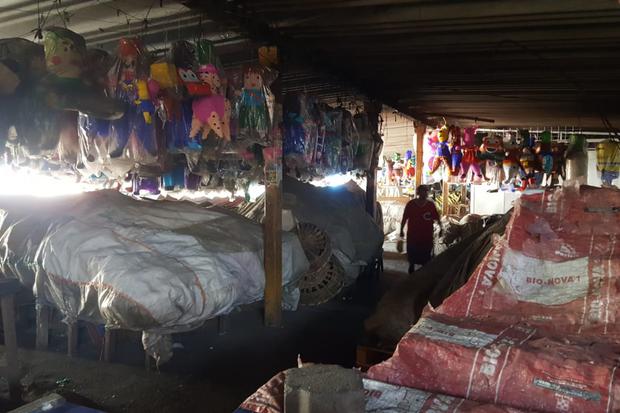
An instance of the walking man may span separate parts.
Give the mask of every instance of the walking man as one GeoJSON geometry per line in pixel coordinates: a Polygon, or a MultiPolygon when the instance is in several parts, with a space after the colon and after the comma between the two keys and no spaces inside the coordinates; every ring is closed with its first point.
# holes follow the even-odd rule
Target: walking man
{"type": "Polygon", "coordinates": [[[433,224],[436,220],[440,227],[440,235],[443,230],[438,212],[433,202],[428,200],[428,186],[421,185],[416,188],[416,197],[412,200],[408,202],[405,208],[401,224],[400,236],[404,237],[404,228],[407,224],[407,253],[409,264],[409,274],[411,274],[416,270],[415,265],[423,266],[431,259],[434,242],[433,241],[433,224]]]}

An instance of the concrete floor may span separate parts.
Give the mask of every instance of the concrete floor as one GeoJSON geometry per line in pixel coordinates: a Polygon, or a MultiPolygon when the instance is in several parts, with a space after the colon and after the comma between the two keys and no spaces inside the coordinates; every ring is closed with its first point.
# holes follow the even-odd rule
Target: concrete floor
{"type": "MultiPolygon", "coordinates": [[[[370,315],[378,298],[402,265],[400,257],[386,261],[386,266],[392,270],[378,281],[368,276],[361,277],[357,284],[330,302],[316,307],[302,307],[296,312],[284,312],[282,328],[264,328],[260,308],[256,306],[227,316],[227,333],[219,336],[215,319],[207,323],[201,329],[174,336],[174,341],[180,345],[171,361],[163,366],[159,372],[145,372],[143,365],[143,355],[137,335],[125,335],[117,350],[117,363],[107,364],[97,361],[101,351],[91,341],[85,331],[81,331],[80,358],[69,359],[63,355],[66,346],[60,330],[53,338],[51,352],[26,351],[22,358],[27,379],[25,396],[30,399],[52,391],[57,391],[78,402],[110,412],[151,412],[203,411],[211,413],[231,412],[248,396],[277,372],[295,366],[298,353],[306,362],[333,363],[349,367],[354,366],[356,347],[363,335],[363,321],[370,315]]],[[[21,348],[32,348],[34,343],[33,333],[20,329],[21,348]]],[[[5,411],[0,403],[0,411],[5,411]]]]}

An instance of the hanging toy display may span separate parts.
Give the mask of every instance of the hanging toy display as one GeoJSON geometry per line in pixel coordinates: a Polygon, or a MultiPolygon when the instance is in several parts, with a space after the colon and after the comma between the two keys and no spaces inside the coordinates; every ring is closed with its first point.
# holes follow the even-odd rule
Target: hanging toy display
{"type": "Polygon", "coordinates": [[[502,162],[502,164],[504,175],[504,179],[503,184],[513,186],[520,173],[520,158],[522,154],[522,147],[518,137],[513,136],[512,134],[508,134],[503,143],[505,156],[502,162]]]}
{"type": "Polygon", "coordinates": [[[448,144],[449,134],[449,129],[447,125],[445,125],[439,129],[437,137],[437,152],[435,157],[434,157],[430,173],[432,175],[439,169],[441,165],[445,166],[449,175],[451,172],[451,156],[450,149],[448,144]]]}
{"type": "Polygon", "coordinates": [[[486,161],[485,170],[485,178],[493,184],[499,185],[501,183],[502,167],[502,163],[505,157],[502,139],[496,135],[492,134],[483,138],[483,142],[480,148],[480,159],[486,161]]]}
{"type": "Polygon", "coordinates": [[[239,135],[239,139],[252,141],[264,145],[268,145],[269,141],[268,133],[271,126],[271,122],[269,106],[270,92],[266,86],[264,77],[265,69],[259,66],[249,66],[245,68],[243,78],[243,87],[240,98],[238,111],[239,135]]]}
{"type": "Polygon", "coordinates": [[[201,66],[199,72],[201,82],[209,86],[211,94],[194,98],[192,105],[193,116],[190,137],[194,137],[201,133],[203,139],[207,139],[208,135],[212,132],[220,139],[230,140],[230,104],[221,92],[221,82],[218,70],[214,65],[210,65],[201,66]]]}
{"type": "Polygon", "coordinates": [[[536,150],[536,155],[538,156],[543,176],[541,185],[544,187],[552,185],[554,161],[551,144],[552,136],[551,132],[547,131],[543,131],[540,136],[540,140],[537,145],[536,150]]]}
{"type": "Polygon", "coordinates": [[[430,175],[432,169],[435,162],[435,158],[437,157],[437,152],[439,141],[438,133],[439,134],[438,129],[433,129],[428,135],[426,141],[426,145],[425,145],[428,150],[423,151],[423,153],[427,154],[428,158],[424,162],[424,164],[428,165],[428,175],[430,175]]]}
{"type": "Polygon", "coordinates": [[[482,173],[480,167],[480,161],[477,155],[478,147],[476,144],[476,133],[477,127],[472,127],[464,128],[462,135],[462,148],[463,156],[461,162],[461,172],[460,179],[463,181],[470,179],[470,171],[472,175],[472,179],[477,178],[480,180],[482,179],[482,173]]]}
{"type": "Polygon", "coordinates": [[[620,144],[618,141],[610,140],[606,140],[597,144],[596,150],[597,160],[597,169],[600,173],[603,186],[609,187],[613,186],[613,181],[617,179],[620,175],[620,144]]]}

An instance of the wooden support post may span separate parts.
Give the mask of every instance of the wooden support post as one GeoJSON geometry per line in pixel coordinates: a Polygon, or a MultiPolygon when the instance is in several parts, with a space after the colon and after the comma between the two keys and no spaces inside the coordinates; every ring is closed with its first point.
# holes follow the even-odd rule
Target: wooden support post
{"type": "Polygon", "coordinates": [[[442,215],[444,216],[449,214],[449,184],[448,180],[444,178],[442,188],[442,215]]]}
{"type": "Polygon", "coordinates": [[[377,170],[379,163],[379,158],[382,147],[382,141],[379,129],[379,120],[382,109],[382,105],[380,102],[372,101],[364,102],[364,109],[368,117],[369,123],[369,128],[372,135],[374,144],[370,167],[367,172],[366,195],[366,211],[376,220],[377,188],[377,170]]]}
{"type": "Polygon", "coordinates": [[[109,363],[113,360],[116,349],[116,345],[117,333],[115,330],[110,329],[106,327],[104,334],[104,351],[103,358],[105,362],[109,363]]]}
{"type": "Polygon", "coordinates": [[[73,357],[73,356],[77,355],[78,339],[78,322],[77,320],[68,324],[67,325],[67,353],[69,357],[73,357]]]}
{"type": "Polygon", "coordinates": [[[416,154],[415,177],[415,182],[416,188],[422,184],[423,168],[424,167],[423,160],[423,151],[424,137],[426,133],[426,125],[422,124],[418,124],[415,126],[416,140],[416,154]]]}
{"type": "Polygon", "coordinates": [[[51,309],[47,305],[36,303],[36,349],[40,351],[47,350],[49,342],[49,325],[51,309]]]}
{"type": "Polygon", "coordinates": [[[19,397],[18,391],[19,389],[19,373],[18,352],[15,321],[14,294],[8,294],[0,298],[0,307],[2,314],[2,320],[4,336],[4,343],[6,350],[7,376],[9,385],[9,392],[12,399],[19,397]]]}
{"type": "MultiPolygon", "coordinates": [[[[282,324],[282,139],[281,133],[277,133],[277,128],[281,128],[282,116],[282,87],[281,80],[277,79],[272,85],[271,89],[274,95],[274,126],[272,136],[272,147],[263,150],[269,156],[265,156],[265,213],[263,225],[264,241],[264,258],[265,280],[264,303],[265,312],[264,317],[265,326],[278,327],[282,324]]],[[[261,50],[259,57],[262,64],[274,67],[277,63],[277,49],[270,48],[261,50]]]]}

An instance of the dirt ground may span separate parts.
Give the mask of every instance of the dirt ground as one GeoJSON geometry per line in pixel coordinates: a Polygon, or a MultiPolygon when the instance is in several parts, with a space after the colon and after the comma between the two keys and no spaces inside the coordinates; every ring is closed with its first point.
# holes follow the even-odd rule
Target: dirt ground
{"type": "MultiPolygon", "coordinates": [[[[217,320],[208,321],[201,329],[173,336],[176,347],[174,357],[158,371],[146,371],[138,334],[122,334],[117,347],[115,363],[106,363],[99,361],[101,350],[89,335],[85,325],[80,328],[79,357],[70,358],[66,356],[66,339],[61,324],[52,333],[50,351],[42,352],[34,351],[34,334],[31,316],[22,317],[22,326],[18,325],[18,337],[21,351],[23,399],[26,403],[51,392],[59,393],[71,402],[109,412],[173,412],[196,411],[212,413],[231,413],[248,396],[279,371],[295,366],[298,353],[304,361],[337,364],[349,367],[354,366],[356,348],[363,336],[363,321],[369,316],[381,293],[401,266],[398,261],[386,264],[390,270],[380,280],[370,277],[363,277],[357,285],[330,302],[316,307],[302,307],[297,311],[283,313],[283,328],[264,328],[259,306],[230,314],[226,320],[226,334],[218,335],[217,320]]],[[[0,397],[0,413],[16,407],[0,397]]]]}

